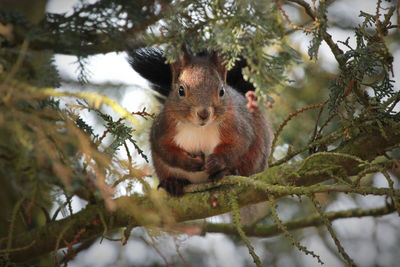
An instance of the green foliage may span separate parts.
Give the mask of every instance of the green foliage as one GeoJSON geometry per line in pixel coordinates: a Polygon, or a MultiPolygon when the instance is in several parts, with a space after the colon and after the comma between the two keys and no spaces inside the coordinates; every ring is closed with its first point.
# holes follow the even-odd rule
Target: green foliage
{"type": "MultiPolygon", "coordinates": [[[[25,72],[36,77],[41,76],[40,82],[33,85],[59,87],[59,81],[51,63],[53,52],[77,55],[80,68],[80,82],[88,82],[87,72],[85,68],[86,60],[89,56],[94,54],[125,50],[129,41],[133,42],[133,46],[138,46],[134,37],[140,35],[151,24],[162,18],[165,7],[171,1],[156,1],[103,0],[92,3],[81,0],[74,8],[72,14],[66,13],[59,14],[47,13],[40,23],[35,24],[27,19],[21,11],[0,9],[0,22],[4,25],[13,25],[16,29],[11,36],[0,36],[0,45],[11,49],[0,49],[0,56],[0,63],[9,70],[19,53],[15,48],[15,44],[24,40],[28,41],[31,47],[40,53],[35,53],[31,50],[25,60],[34,62],[33,66],[23,65],[27,70],[20,70],[19,76],[25,72]],[[44,83],[47,79],[51,79],[50,83],[44,83]]],[[[143,43],[138,41],[139,45],[143,43]]]]}
{"type": "Polygon", "coordinates": [[[209,49],[217,51],[221,54],[228,69],[232,67],[235,61],[241,57],[247,61],[248,67],[242,71],[245,76],[257,89],[257,94],[267,100],[266,94],[273,92],[276,86],[284,84],[287,79],[285,75],[285,67],[298,58],[298,54],[283,39],[283,28],[272,1],[214,1],[209,0],[205,1],[180,1],[167,15],[162,26],[161,35],[154,33],[149,36],[147,41],[149,45],[159,44],[166,44],[165,51],[169,61],[174,61],[180,54],[182,45],[186,44],[194,53],[209,49]]]}
{"type": "MultiPolygon", "coordinates": [[[[123,161],[114,153],[121,147],[129,149],[123,146],[126,139],[137,145],[132,136],[132,128],[124,125],[121,119],[115,122],[107,115],[98,110],[95,111],[104,121],[106,130],[101,137],[94,133],[93,127],[83,120],[79,114],[82,110],[94,108],[81,101],[76,105],[61,106],[59,101],[52,98],[42,90],[23,83],[12,81],[8,83],[2,79],[0,110],[0,158],[1,176],[8,178],[0,180],[2,187],[7,191],[1,196],[4,204],[10,211],[16,202],[22,199],[25,208],[23,214],[25,221],[15,217],[12,224],[15,232],[19,232],[28,227],[36,227],[44,224],[50,220],[50,215],[46,212],[61,195],[65,195],[67,200],[60,203],[61,211],[66,215],[65,209],[70,207],[69,200],[74,194],[88,201],[105,201],[111,205],[110,194],[107,190],[106,181],[121,179],[125,174],[120,172],[119,165],[124,165],[123,161]],[[112,133],[113,139],[110,145],[106,145],[103,140],[107,133],[112,133]]],[[[8,224],[2,221],[1,236],[5,234],[9,228],[8,224]]],[[[139,154],[147,160],[146,156],[140,148],[136,146],[139,154]]],[[[135,180],[135,174],[131,173],[129,177],[135,180]]],[[[140,116],[148,116],[145,111],[140,116]]]]}
{"type": "MultiPolygon", "coordinates": [[[[105,114],[99,110],[95,111],[106,123],[105,128],[106,126],[107,131],[113,135],[114,139],[110,145],[105,149],[105,151],[113,153],[121,147],[126,141],[130,141],[134,146],[139,155],[148,163],[148,159],[141,148],[137,144],[137,143],[133,138],[132,134],[134,131],[134,129],[125,125],[121,123],[121,119],[115,122],[110,115],[105,114]]],[[[146,113],[144,113],[141,116],[145,117],[152,116],[146,113]]]]}
{"type": "MultiPolygon", "coordinates": [[[[379,13],[374,15],[361,12],[359,16],[364,18],[364,22],[355,29],[356,43],[356,47],[352,48],[349,44],[349,39],[341,43],[349,50],[340,56],[345,63],[341,66],[341,72],[338,78],[331,82],[329,88],[331,92],[329,104],[331,111],[336,111],[339,107],[344,105],[350,116],[354,115],[356,102],[361,106],[361,111],[373,107],[376,112],[380,112],[384,115],[389,116],[393,114],[393,108],[399,101],[399,92],[394,90],[393,85],[394,81],[390,77],[393,71],[393,58],[389,51],[383,38],[392,26],[389,19],[394,12],[394,8],[390,8],[385,15],[383,21],[379,21],[379,13]],[[382,103],[389,98],[389,103],[382,103]]],[[[399,119],[397,114],[397,120],[399,119]]]]}
{"type": "MultiPolygon", "coordinates": [[[[284,233],[293,247],[322,261],[318,255],[301,244],[301,236],[288,231],[304,227],[325,225],[339,252],[349,265],[353,263],[330,221],[339,217],[374,216],[399,212],[399,191],[389,173],[398,165],[398,153],[392,149],[399,146],[400,135],[398,106],[400,95],[394,87],[392,64],[394,60],[390,50],[395,25],[390,22],[396,10],[392,1],[388,8],[381,8],[382,1],[377,1],[376,14],[360,13],[364,21],[354,29],[356,44],[351,47],[349,39],[335,43],[329,34],[328,8],[331,1],[312,1],[312,6],[303,0],[288,0],[293,6],[310,18],[300,28],[288,20],[280,1],[245,0],[158,1],[101,0],[91,4],[81,0],[70,13],[48,14],[38,23],[31,21],[19,11],[0,10],[0,173],[0,200],[4,211],[0,213],[0,264],[12,264],[9,260],[31,259],[33,250],[44,253],[68,246],[66,261],[72,257],[74,245],[120,227],[128,227],[121,240],[127,240],[132,227],[149,225],[175,229],[175,222],[203,218],[233,210],[235,227],[233,232],[220,227],[218,231],[240,236],[257,265],[263,264],[250,243],[248,233],[255,229],[270,229],[265,236],[284,233]],[[279,159],[271,158],[270,168],[252,177],[226,177],[217,183],[193,185],[184,188],[189,192],[181,200],[168,197],[161,191],[154,191],[147,181],[150,171],[137,166],[140,157],[149,162],[142,146],[137,116],[146,119],[155,117],[144,110],[130,113],[109,97],[93,93],[55,90],[62,80],[54,63],[54,53],[76,55],[80,82],[89,83],[90,73],[86,67],[89,57],[95,54],[123,51],[127,46],[140,47],[146,45],[159,45],[163,47],[169,62],[179,58],[183,44],[195,52],[214,49],[222,56],[228,69],[241,57],[248,65],[243,70],[244,77],[254,84],[261,104],[271,104],[272,95],[276,103],[268,110],[275,128],[274,147],[284,144],[290,147],[278,155],[279,159]],[[386,197],[391,203],[380,209],[361,209],[327,213],[321,207],[335,200],[339,192],[360,196],[367,194],[386,197]],[[317,212],[301,219],[292,218],[286,223],[277,208],[277,199],[293,194],[311,196],[312,203],[299,203],[295,215],[308,214],[313,208],[317,212]],[[257,221],[255,225],[240,225],[239,207],[269,199],[271,205],[263,220],[257,221]],[[325,69],[317,57],[321,43],[325,41],[339,65],[338,74],[325,69]],[[309,60],[291,40],[289,28],[313,35],[308,51],[309,60]],[[144,193],[114,198],[114,189],[125,182],[142,184],[144,193]],[[74,195],[89,202],[82,212],[73,211],[71,201],[74,195]],[[381,172],[388,183],[387,187],[375,188],[370,175],[381,172]],[[87,121],[84,112],[94,116],[97,124],[87,121]],[[66,218],[56,222],[59,212],[66,218]],[[3,29],[12,25],[11,33],[3,29]],[[120,158],[121,152],[127,159],[120,158]]],[[[134,193],[129,185],[125,192],[134,193]]]]}
{"type": "Polygon", "coordinates": [[[320,1],[320,2],[316,13],[315,22],[316,26],[314,30],[312,31],[313,37],[311,41],[310,46],[308,50],[308,54],[310,58],[311,59],[315,58],[317,60],[319,48],[326,34],[328,24],[327,23],[327,9],[326,0],[320,1]]]}

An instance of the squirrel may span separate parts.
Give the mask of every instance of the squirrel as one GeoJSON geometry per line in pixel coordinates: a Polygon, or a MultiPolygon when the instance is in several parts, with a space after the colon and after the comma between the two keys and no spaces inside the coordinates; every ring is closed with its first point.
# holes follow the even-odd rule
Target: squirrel
{"type": "MultiPolygon", "coordinates": [[[[185,185],[193,183],[200,183],[218,180],[227,175],[237,175],[248,176],[266,169],[270,150],[271,135],[269,123],[265,115],[252,104],[251,110],[244,94],[255,89],[250,83],[244,80],[241,70],[246,64],[243,60],[236,62],[235,67],[228,72],[216,52],[205,52],[199,55],[195,55],[183,47],[181,57],[174,63],[166,64],[161,50],[153,48],[144,48],[129,51],[129,62],[136,71],[151,83],[154,90],[167,97],[161,111],[151,127],[150,140],[153,164],[159,179],[159,187],[164,188],[171,196],[179,196],[183,195],[185,185]]],[[[250,93],[249,102],[254,100],[254,94],[250,93]]]]}

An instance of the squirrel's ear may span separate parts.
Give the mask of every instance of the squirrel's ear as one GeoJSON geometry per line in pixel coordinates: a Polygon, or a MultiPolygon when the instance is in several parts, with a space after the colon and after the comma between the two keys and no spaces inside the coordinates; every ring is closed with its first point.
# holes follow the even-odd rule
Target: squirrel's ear
{"type": "Polygon", "coordinates": [[[175,84],[178,77],[182,69],[181,61],[178,58],[177,61],[174,62],[170,64],[170,66],[172,74],[172,83],[175,84]]]}
{"type": "Polygon", "coordinates": [[[222,58],[218,56],[217,52],[211,52],[210,57],[211,62],[217,67],[217,70],[219,74],[220,74],[224,81],[225,82],[226,82],[227,76],[227,71],[223,63],[223,59],[222,58]]]}
{"type": "Polygon", "coordinates": [[[180,58],[179,58],[174,62],[170,64],[172,73],[173,83],[175,83],[179,75],[183,68],[191,62],[191,58],[190,54],[187,50],[185,45],[183,45],[182,48],[182,53],[180,58]]]}
{"type": "Polygon", "coordinates": [[[183,45],[182,48],[182,66],[185,66],[191,63],[192,60],[190,52],[188,51],[185,45],[183,45]]]}

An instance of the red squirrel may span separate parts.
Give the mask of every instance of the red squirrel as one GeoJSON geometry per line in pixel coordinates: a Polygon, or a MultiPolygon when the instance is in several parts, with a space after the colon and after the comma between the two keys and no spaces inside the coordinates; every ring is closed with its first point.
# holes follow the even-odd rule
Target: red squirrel
{"type": "Polygon", "coordinates": [[[131,63],[134,69],[154,83],[158,91],[168,95],[161,111],[152,126],[150,136],[151,150],[154,167],[159,179],[159,187],[163,188],[170,194],[174,196],[182,196],[184,186],[191,183],[200,183],[219,180],[226,175],[238,175],[247,176],[264,170],[267,166],[270,149],[271,136],[267,119],[259,109],[250,109],[246,107],[247,101],[242,93],[247,91],[248,86],[244,81],[240,71],[230,75],[239,77],[231,77],[227,80],[229,74],[215,52],[200,56],[193,55],[184,49],[181,58],[169,65],[170,73],[163,65],[163,77],[156,77],[156,69],[151,73],[150,63],[160,63],[161,54],[157,51],[131,52],[131,63]],[[237,91],[228,85],[234,81],[242,86],[237,91]],[[169,74],[171,79],[166,79],[169,74]],[[166,89],[168,82],[170,87],[166,89]]]}

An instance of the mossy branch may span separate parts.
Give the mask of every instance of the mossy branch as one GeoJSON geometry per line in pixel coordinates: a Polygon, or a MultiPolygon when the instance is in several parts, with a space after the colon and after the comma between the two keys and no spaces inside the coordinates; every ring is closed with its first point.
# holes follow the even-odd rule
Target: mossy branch
{"type": "MultiPolygon", "coordinates": [[[[389,188],[360,187],[345,185],[316,185],[322,181],[331,179],[331,175],[340,174],[344,177],[358,174],[364,168],[368,168],[368,164],[360,167],[360,160],[370,160],[376,157],[376,148],[382,153],[387,149],[400,142],[400,134],[395,128],[387,129],[388,139],[383,138],[378,131],[371,130],[354,138],[335,150],[336,154],[321,153],[306,160],[295,163],[288,163],[270,168],[261,173],[251,176],[249,180],[242,177],[228,177],[219,182],[214,184],[204,192],[187,193],[181,199],[169,197],[162,191],[151,191],[145,196],[136,195],[128,197],[122,197],[115,199],[117,209],[114,213],[106,210],[103,203],[88,206],[79,212],[62,220],[52,222],[44,226],[25,233],[20,233],[12,238],[13,242],[9,252],[11,260],[24,261],[53,250],[62,231],[64,241],[71,242],[76,234],[82,229],[86,229],[78,241],[82,242],[101,235],[104,231],[104,226],[99,217],[99,209],[103,211],[104,220],[109,230],[129,225],[132,227],[148,225],[165,226],[179,222],[203,218],[225,213],[231,210],[231,194],[236,194],[239,207],[264,201],[272,194],[277,198],[289,195],[306,194],[321,192],[339,192],[380,195],[399,197],[400,191],[389,188]],[[315,171],[328,164],[336,166],[336,168],[326,173],[315,171]],[[35,245],[22,251],[14,251],[13,248],[21,248],[31,244],[34,239],[36,241],[35,245]],[[342,157],[340,153],[348,153],[356,157],[342,157]],[[367,149],[374,146],[375,149],[367,149]]],[[[1,243],[0,250],[6,248],[7,244],[1,243]]],[[[60,248],[64,246],[65,242],[60,242],[60,248]]]]}
{"type": "Polygon", "coordinates": [[[232,199],[231,203],[233,214],[235,227],[239,235],[247,247],[251,256],[252,256],[253,260],[257,267],[261,266],[261,262],[259,257],[258,256],[255,252],[254,247],[252,246],[250,241],[243,230],[240,220],[240,217],[239,212],[240,214],[239,208],[236,197],[235,195],[232,195],[232,199]]]}
{"type": "Polygon", "coordinates": [[[274,220],[279,229],[280,229],[291,242],[293,246],[294,246],[307,255],[311,255],[312,257],[316,258],[318,262],[322,265],[324,264],[319,255],[318,255],[314,252],[308,249],[304,246],[300,244],[300,242],[296,240],[293,236],[283,224],[279,217],[278,218],[277,208],[277,204],[275,199],[272,194],[269,198],[271,210],[274,220]]]}
{"type": "Polygon", "coordinates": [[[310,198],[316,211],[320,216],[324,225],[325,225],[333,240],[339,252],[346,261],[347,265],[352,266],[356,266],[353,260],[344,249],[337,236],[334,230],[330,220],[325,216],[324,212],[323,212],[320,204],[315,197],[315,195],[311,195],[310,198]]]}
{"type": "MultiPolygon", "coordinates": [[[[330,222],[341,219],[369,217],[370,216],[375,217],[382,216],[393,213],[395,209],[393,205],[372,209],[352,209],[333,212],[325,212],[324,215],[330,222]]],[[[199,227],[202,229],[202,233],[222,233],[230,235],[238,235],[237,231],[235,226],[229,223],[210,223],[201,221],[200,223],[195,222],[185,223],[185,225],[199,227]]],[[[287,230],[292,231],[302,229],[308,227],[317,227],[323,225],[323,220],[320,215],[320,214],[316,213],[306,217],[294,219],[283,223],[283,224],[287,230]]],[[[273,225],[259,225],[243,226],[243,230],[247,236],[254,237],[272,237],[281,234],[282,230],[275,224],[273,225]]]]}

